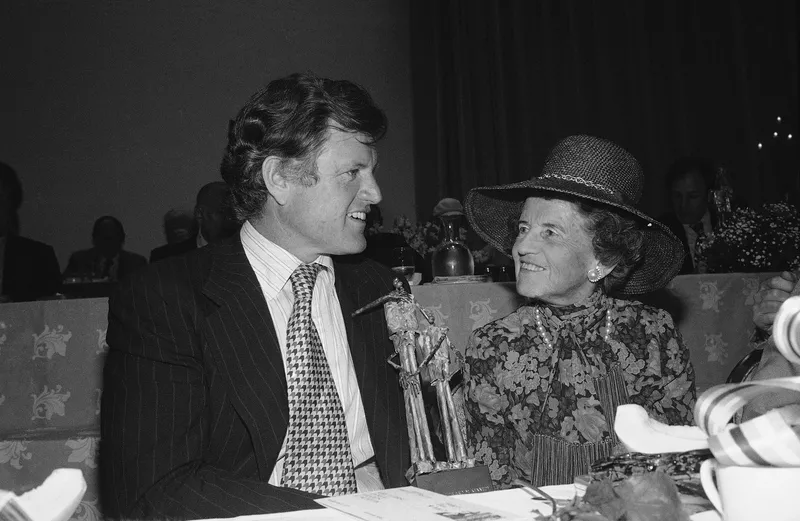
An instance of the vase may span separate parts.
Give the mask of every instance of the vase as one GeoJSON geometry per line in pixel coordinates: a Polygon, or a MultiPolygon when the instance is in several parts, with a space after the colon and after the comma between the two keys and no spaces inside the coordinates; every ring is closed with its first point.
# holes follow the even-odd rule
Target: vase
{"type": "Polygon", "coordinates": [[[474,262],[472,254],[466,244],[460,240],[461,215],[450,215],[439,217],[442,224],[442,241],[435,249],[432,256],[432,277],[449,277],[474,275],[474,262]]]}

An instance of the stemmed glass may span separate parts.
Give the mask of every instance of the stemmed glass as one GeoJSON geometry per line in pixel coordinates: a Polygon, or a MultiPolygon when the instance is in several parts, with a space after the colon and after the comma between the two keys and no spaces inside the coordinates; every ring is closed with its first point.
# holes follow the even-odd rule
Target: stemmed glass
{"type": "Polygon", "coordinates": [[[396,247],[392,249],[391,268],[394,272],[405,277],[410,282],[412,281],[415,271],[415,257],[413,248],[409,247],[396,247]]]}

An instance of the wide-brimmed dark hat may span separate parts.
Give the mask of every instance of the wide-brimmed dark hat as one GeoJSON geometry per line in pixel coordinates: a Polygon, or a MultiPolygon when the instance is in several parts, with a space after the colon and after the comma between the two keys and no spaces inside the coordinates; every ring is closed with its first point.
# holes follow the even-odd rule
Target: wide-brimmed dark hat
{"type": "Polygon", "coordinates": [[[509,256],[516,237],[516,222],[528,197],[548,194],[555,197],[561,194],[599,204],[642,223],[644,235],[643,257],[616,292],[622,294],[642,294],[665,286],[681,269],[685,252],[681,242],[663,225],[635,208],[642,194],[644,178],[641,166],[631,154],[611,141],[587,135],[578,135],[564,138],[551,150],[540,175],[529,180],[511,184],[476,188],[469,191],[465,201],[465,212],[472,227],[482,238],[509,256]]]}

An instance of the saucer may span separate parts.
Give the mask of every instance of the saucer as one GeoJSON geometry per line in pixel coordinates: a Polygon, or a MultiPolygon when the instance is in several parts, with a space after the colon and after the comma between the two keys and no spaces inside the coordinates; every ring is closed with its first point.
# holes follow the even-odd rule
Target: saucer
{"type": "Polygon", "coordinates": [[[437,284],[471,283],[480,283],[489,282],[489,275],[466,275],[464,276],[443,277],[439,276],[434,278],[432,283],[437,284]]]}

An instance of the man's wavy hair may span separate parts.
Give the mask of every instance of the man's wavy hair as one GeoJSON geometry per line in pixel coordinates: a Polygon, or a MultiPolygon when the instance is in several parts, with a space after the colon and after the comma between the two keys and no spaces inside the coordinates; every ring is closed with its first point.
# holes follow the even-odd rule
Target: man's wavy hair
{"type": "Polygon", "coordinates": [[[282,159],[281,165],[284,175],[307,186],[313,185],[318,179],[316,160],[331,127],[348,132],[364,134],[368,139],[365,144],[372,146],[385,135],[387,127],[386,116],[363,87],[346,80],[331,80],[307,73],[291,75],[271,82],[253,96],[229,125],[228,140],[221,166],[222,177],[231,188],[237,217],[242,220],[259,217],[262,213],[269,194],[262,177],[262,164],[267,157],[276,156],[282,159]]]}

